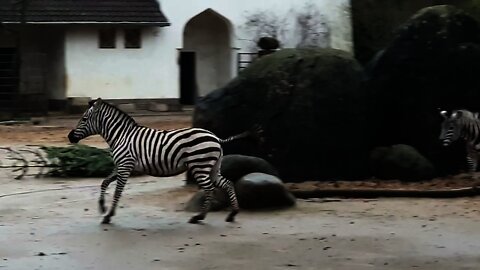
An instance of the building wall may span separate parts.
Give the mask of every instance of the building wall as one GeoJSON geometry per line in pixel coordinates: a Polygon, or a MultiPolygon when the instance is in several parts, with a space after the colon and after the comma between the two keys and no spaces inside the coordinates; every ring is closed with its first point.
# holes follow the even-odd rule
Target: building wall
{"type": "MultiPolygon", "coordinates": [[[[206,10],[211,9],[223,17],[230,31],[229,40],[229,52],[223,52],[225,63],[217,59],[218,68],[212,71],[231,77],[237,74],[236,57],[238,52],[248,52],[252,49],[254,42],[250,32],[245,29],[246,15],[262,11],[269,12],[285,19],[285,27],[287,31],[294,32],[294,18],[296,13],[310,3],[320,11],[326,18],[331,28],[331,47],[350,51],[352,50],[349,0],[244,0],[240,1],[208,0],[190,1],[186,4],[178,0],[159,0],[162,10],[166,15],[172,25],[167,27],[151,27],[143,30],[142,49],[123,49],[123,34],[120,27],[117,33],[117,49],[98,49],[97,29],[89,27],[77,27],[68,31],[65,38],[66,88],[66,97],[94,97],[99,96],[109,99],[120,99],[179,98],[179,78],[178,51],[189,47],[188,42],[184,44],[184,32],[186,24],[195,16],[206,10]]],[[[296,36],[292,35],[284,41],[283,47],[295,47],[296,36]]],[[[228,80],[224,76],[214,79],[223,84],[228,80]]],[[[218,82],[205,82],[204,85],[218,86],[218,82]]],[[[200,92],[201,96],[207,93],[208,89],[200,92]]],[[[197,73],[197,81],[200,76],[202,71],[197,73]]],[[[197,70],[205,67],[199,66],[197,70]]]]}
{"type": "Polygon", "coordinates": [[[98,29],[90,27],[79,27],[68,30],[65,39],[66,89],[67,97],[100,97],[110,99],[120,99],[169,98],[178,96],[178,88],[173,85],[178,83],[172,77],[177,77],[176,70],[171,67],[176,67],[176,50],[169,51],[164,48],[164,41],[163,32],[165,28],[150,27],[142,29],[142,47],[138,49],[128,49],[124,48],[123,28],[117,28],[116,48],[110,49],[102,49],[98,47],[98,29]]]}

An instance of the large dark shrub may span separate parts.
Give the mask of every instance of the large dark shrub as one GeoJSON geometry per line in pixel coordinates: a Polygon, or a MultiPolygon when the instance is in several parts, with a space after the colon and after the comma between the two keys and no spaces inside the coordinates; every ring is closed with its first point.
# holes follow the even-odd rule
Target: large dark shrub
{"type": "Polygon", "coordinates": [[[285,49],[261,58],[252,64],[226,86],[213,92],[200,100],[195,108],[193,126],[209,129],[221,137],[225,137],[251,128],[254,124],[259,123],[263,126],[264,143],[259,147],[254,140],[237,141],[225,146],[226,153],[235,153],[260,156],[272,163],[285,181],[298,181],[304,179],[324,179],[332,177],[362,177],[367,173],[368,163],[368,138],[365,128],[366,94],[359,88],[363,74],[363,69],[347,52],[330,49],[285,49]]]}

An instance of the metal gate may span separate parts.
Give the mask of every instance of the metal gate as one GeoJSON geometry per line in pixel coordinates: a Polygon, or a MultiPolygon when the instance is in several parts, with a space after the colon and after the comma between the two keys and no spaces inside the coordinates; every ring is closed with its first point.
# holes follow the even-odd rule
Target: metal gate
{"type": "Polygon", "coordinates": [[[46,55],[43,53],[25,53],[21,56],[16,48],[0,48],[0,112],[2,118],[32,115],[46,115],[48,108],[48,102],[45,84],[46,71],[45,67],[46,61],[46,55]]]}
{"type": "Polygon", "coordinates": [[[258,53],[238,53],[237,56],[237,72],[239,72],[245,68],[251,63],[258,57],[258,53]]]}

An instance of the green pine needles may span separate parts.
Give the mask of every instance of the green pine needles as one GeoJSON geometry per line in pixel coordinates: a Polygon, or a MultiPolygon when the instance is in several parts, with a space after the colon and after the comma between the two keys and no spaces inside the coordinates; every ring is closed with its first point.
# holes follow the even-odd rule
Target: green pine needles
{"type": "Polygon", "coordinates": [[[42,150],[46,152],[48,161],[50,162],[50,168],[47,174],[50,176],[59,177],[106,177],[112,172],[114,165],[110,150],[106,149],[101,149],[89,146],[78,144],[77,144],[66,147],[46,146],[41,147],[42,150]]]}

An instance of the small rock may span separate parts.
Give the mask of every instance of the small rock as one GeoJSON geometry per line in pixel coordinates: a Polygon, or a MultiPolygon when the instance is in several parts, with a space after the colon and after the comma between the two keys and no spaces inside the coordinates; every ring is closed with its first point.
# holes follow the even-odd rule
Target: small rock
{"type": "Polygon", "coordinates": [[[40,252],[35,255],[37,256],[45,256],[47,255],[43,252],[40,252]]]}

